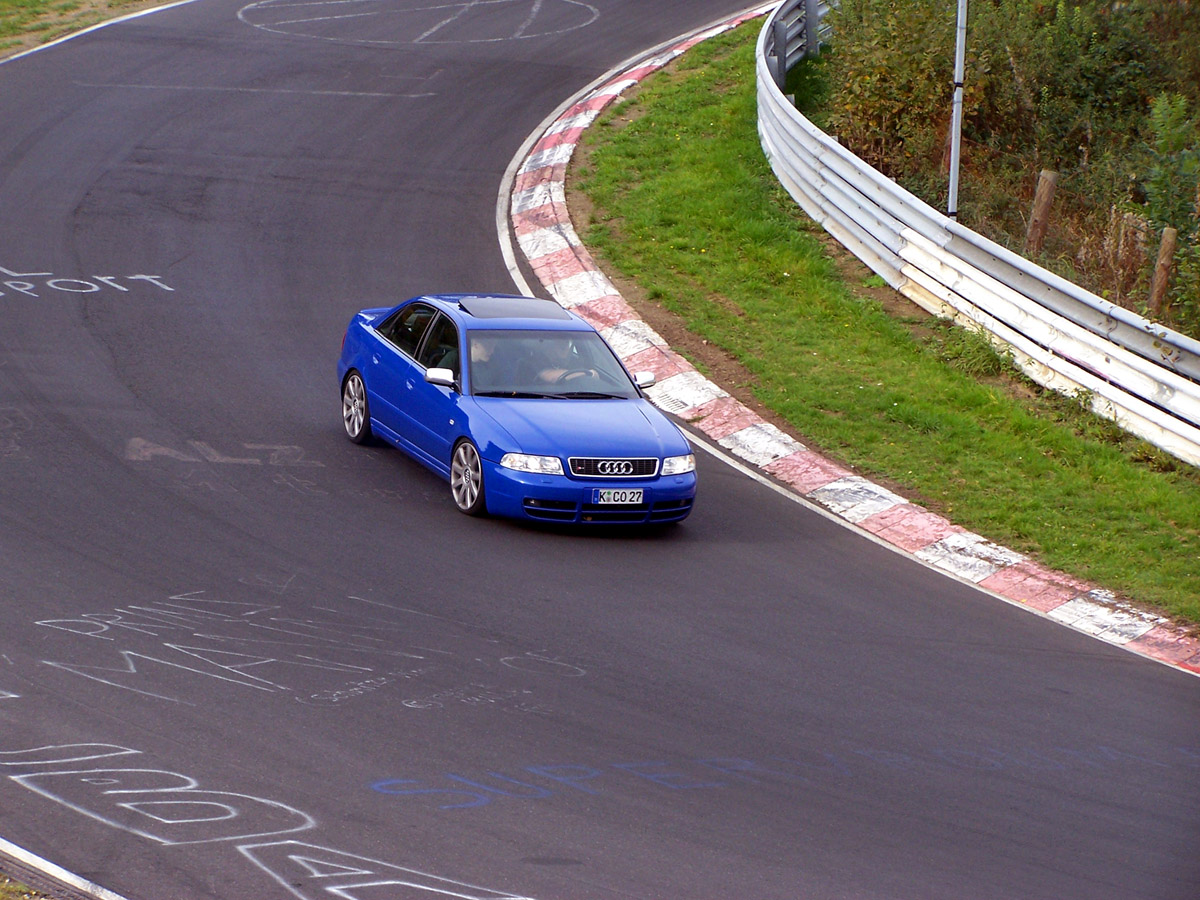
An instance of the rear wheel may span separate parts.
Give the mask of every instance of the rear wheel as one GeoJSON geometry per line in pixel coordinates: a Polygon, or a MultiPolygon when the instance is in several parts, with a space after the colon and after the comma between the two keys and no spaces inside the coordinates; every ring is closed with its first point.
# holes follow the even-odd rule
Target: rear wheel
{"type": "Polygon", "coordinates": [[[364,383],[358,371],[351,371],[345,380],[342,391],[342,410],[344,427],[348,438],[355,443],[360,444],[365,443],[371,435],[369,407],[364,383]]]}
{"type": "Polygon", "coordinates": [[[455,446],[452,456],[450,480],[452,496],[456,506],[463,513],[473,516],[482,515],[486,509],[481,458],[475,446],[469,439],[463,439],[455,446]]]}

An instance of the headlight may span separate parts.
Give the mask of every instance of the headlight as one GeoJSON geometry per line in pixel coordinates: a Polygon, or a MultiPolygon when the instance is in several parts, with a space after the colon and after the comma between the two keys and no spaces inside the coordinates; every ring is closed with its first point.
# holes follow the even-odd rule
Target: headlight
{"type": "Polygon", "coordinates": [[[695,470],[695,457],[691,454],[682,456],[670,457],[663,459],[662,472],[663,476],[681,475],[695,470]]]}
{"type": "Polygon", "coordinates": [[[500,465],[513,470],[537,474],[552,475],[564,475],[561,460],[556,457],[531,455],[516,453],[507,453],[500,459],[500,465]]]}

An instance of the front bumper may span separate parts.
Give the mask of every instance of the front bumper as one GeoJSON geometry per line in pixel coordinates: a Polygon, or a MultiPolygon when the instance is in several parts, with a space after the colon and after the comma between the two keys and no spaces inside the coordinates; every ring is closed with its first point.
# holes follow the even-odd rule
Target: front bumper
{"type": "Polygon", "coordinates": [[[543,522],[602,524],[645,524],[679,522],[690,514],[696,492],[696,476],[694,472],[682,475],[639,479],[584,479],[556,475],[550,476],[514,471],[485,460],[483,464],[485,496],[488,512],[494,515],[543,522]],[[593,491],[599,489],[639,489],[643,491],[643,503],[635,505],[593,504],[593,491]]]}

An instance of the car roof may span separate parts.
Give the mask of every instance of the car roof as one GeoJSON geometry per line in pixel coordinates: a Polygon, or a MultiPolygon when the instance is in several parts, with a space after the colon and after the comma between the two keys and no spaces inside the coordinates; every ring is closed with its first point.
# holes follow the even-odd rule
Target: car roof
{"type": "Polygon", "coordinates": [[[490,294],[433,294],[415,298],[429,303],[447,313],[467,330],[525,329],[530,330],[594,330],[587,322],[552,300],[516,295],[490,294]]]}

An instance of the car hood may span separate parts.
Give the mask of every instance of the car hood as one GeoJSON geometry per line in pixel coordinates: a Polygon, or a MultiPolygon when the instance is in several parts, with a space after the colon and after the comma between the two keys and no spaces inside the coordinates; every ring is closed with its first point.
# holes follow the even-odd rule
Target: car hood
{"type": "Polygon", "coordinates": [[[690,447],[679,429],[645,399],[597,400],[476,398],[478,409],[497,424],[515,442],[515,446],[501,446],[498,450],[565,457],[578,456],[662,457],[691,453],[690,447]]]}

